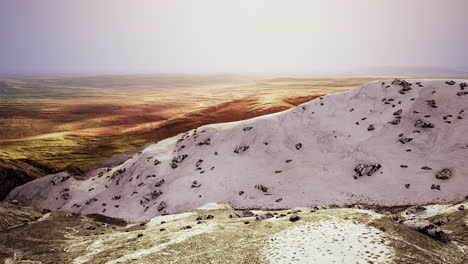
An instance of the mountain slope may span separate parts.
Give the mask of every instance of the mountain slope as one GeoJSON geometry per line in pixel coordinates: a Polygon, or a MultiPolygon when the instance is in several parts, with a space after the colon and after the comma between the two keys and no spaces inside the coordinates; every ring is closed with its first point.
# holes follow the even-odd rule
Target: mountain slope
{"type": "Polygon", "coordinates": [[[210,202],[228,203],[235,208],[286,208],[321,205],[342,205],[360,203],[375,203],[388,206],[450,200],[466,195],[468,188],[468,143],[466,136],[468,129],[465,112],[468,108],[468,97],[464,83],[438,80],[404,81],[370,82],[352,91],[322,97],[286,111],[243,121],[205,126],[149,146],[116,167],[100,168],[90,172],[88,181],[77,181],[64,173],[47,176],[17,188],[9,194],[9,199],[17,199],[23,203],[53,210],[60,209],[85,213],[97,213],[133,220],[147,219],[160,214],[188,211],[210,202]]]}
{"type": "Polygon", "coordinates": [[[0,159],[0,202],[8,195],[8,193],[16,187],[38,178],[52,173],[56,173],[57,169],[48,166],[31,160],[25,159],[12,160],[4,159],[0,159]]]}

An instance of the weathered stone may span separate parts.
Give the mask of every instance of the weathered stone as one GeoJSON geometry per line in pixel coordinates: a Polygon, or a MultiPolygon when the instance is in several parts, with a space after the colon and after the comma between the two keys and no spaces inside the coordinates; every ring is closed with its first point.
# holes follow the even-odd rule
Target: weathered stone
{"type": "Polygon", "coordinates": [[[407,226],[412,229],[422,233],[440,241],[444,242],[448,242],[449,240],[448,235],[444,232],[438,227],[425,220],[407,220],[402,222],[405,226],[407,226]]]}
{"type": "Polygon", "coordinates": [[[95,226],[88,224],[84,224],[82,228],[89,230],[94,230],[97,228],[95,226]]]}
{"type": "Polygon", "coordinates": [[[207,219],[212,219],[215,217],[212,215],[200,215],[202,216],[198,216],[196,220],[198,221],[209,220],[207,219]]]}
{"type": "Polygon", "coordinates": [[[375,163],[369,163],[367,164],[359,164],[355,167],[354,171],[359,175],[357,176],[363,176],[365,175],[370,176],[377,171],[382,167],[381,164],[375,163]]]}
{"type": "Polygon", "coordinates": [[[56,185],[65,181],[69,179],[72,176],[66,175],[57,175],[52,178],[51,183],[54,185],[56,185]]]}
{"type": "Polygon", "coordinates": [[[256,216],[256,220],[260,220],[259,221],[271,218],[275,217],[274,216],[274,215],[270,213],[265,213],[267,214],[258,215],[256,216]]]}
{"type": "Polygon", "coordinates": [[[159,204],[157,209],[159,212],[163,210],[167,207],[166,203],[163,201],[161,202],[159,203],[161,204],[159,204]]]}
{"type": "Polygon", "coordinates": [[[399,141],[400,143],[405,144],[410,142],[414,139],[413,138],[403,137],[404,138],[400,138],[399,141]]]}
{"type": "Polygon", "coordinates": [[[439,226],[447,224],[449,220],[448,219],[448,218],[444,216],[445,217],[442,217],[438,218],[433,221],[434,224],[439,226]]]}
{"type": "Polygon", "coordinates": [[[426,102],[428,106],[433,108],[437,108],[437,106],[435,100],[427,100],[426,102]]]}
{"type": "Polygon", "coordinates": [[[240,146],[239,146],[234,149],[234,153],[239,153],[247,151],[249,148],[250,147],[246,145],[242,145],[240,146]]]}
{"type": "Polygon", "coordinates": [[[255,188],[261,190],[263,192],[267,192],[268,190],[268,188],[262,185],[255,185],[255,188]]]}
{"type": "Polygon", "coordinates": [[[426,122],[420,119],[419,119],[415,122],[415,126],[417,127],[426,128],[434,128],[434,124],[430,123],[431,122],[426,122]]]}
{"type": "Polygon", "coordinates": [[[301,219],[300,216],[296,215],[297,214],[293,214],[289,217],[289,221],[294,222],[299,221],[301,219]]]}
{"type": "Polygon", "coordinates": [[[231,213],[229,216],[229,218],[238,218],[253,217],[254,215],[251,211],[245,210],[244,211],[236,212],[231,213]]]}
{"type": "Polygon", "coordinates": [[[452,176],[451,170],[447,168],[446,168],[442,170],[436,174],[436,178],[439,179],[446,180],[451,178],[452,176]]]}

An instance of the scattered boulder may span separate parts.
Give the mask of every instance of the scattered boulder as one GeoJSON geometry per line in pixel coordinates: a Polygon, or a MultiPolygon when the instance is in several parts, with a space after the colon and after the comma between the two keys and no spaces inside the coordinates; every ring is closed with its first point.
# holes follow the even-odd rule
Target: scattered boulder
{"type": "Polygon", "coordinates": [[[198,143],[197,142],[197,146],[208,145],[212,144],[211,143],[211,139],[209,138],[205,139],[205,140],[198,143]]]}
{"type": "Polygon", "coordinates": [[[401,120],[400,121],[400,117],[396,117],[395,119],[389,122],[388,123],[392,125],[398,125],[399,124],[401,120]]]}
{"type": "Polygon", "coordinates": [[[426,102],[428,106],[433,108],[437,108],[437,106],[435,100],[427,100],[426,102]]]}
{"type": "Polygon", "coordinates": [[[442,170],[436,174],[436,178],[438,179],[445,180],[450,179],[452,176],[451,170],[447,168],[446,168],[442,170]]]}
{"type": "Polygon", "coordinates": [[[190,226],[183,226],[185,227],[181,227],[180,230],[188,230],[193,228],[190,226]]]}
{"type": "Polygon", "coordinates": [[[405,137],[401,138],[398,140],[398,141],[403,144],[405,144],[410,142],[414,139],[413,138],[405,137]]]}
{"type": "Polygon", "coordinates": [[[246,210],[243,211],[230,213],[229,218],[239,218],[252,217],[254,216],[253,212],[246,210]]]}
{"type": "Polygon", "coordinates": [[[245,127],[244,126],[243,131],[248,131],[252,129],[254,127],[245,127]]]}
{"type": "Polygon", "coordinates": [[[444,232],[438,227],[428,221],[424,220],[407,220],[402,222],[402,224],[412,229],[429,236],[435,239],[439,240],[443,242],[448,242],[449,240],[448,235],[444,232]]]}
{"type": "Polygon", "coordinates": [[[420,168],[423,170],[431,170],[433,169],[427,166],[424,166],[420,168]]]}
{"type": "Polygon", "coordinates": [[[163,183],[164,185],[165,180],[163,179],[160,180],[155,183],[155,187],[160,187],[163,183]]]}
{"type": "Polygon", "coordinates": [[[212,219],[215,217],[212,215],[201,215],[203,216],[198,216],[196,220],[198,221],[209,220],[207,219],[212,219]]]}
{"type": "Polygon", "coordinates": [[[447,81],[446,84],[451,85],[451,86],[456,84],[456,82],[452,80],[451,81],[447,81]]]}
{"type": "Polygon", "coordinates": [[[458,208],[458,210],[462,211],[463,209],[464,211],[465,207],[464,205],[460,205],[458,208]]]}
{"type": "Polygon", "coordinates": [[[428,128],[434,128],[434,124],[430,123],[431,122],[426,122],[420,119],[418,119],[415,123],[415,127],[428,128]]]}
{"type": "Polygon", "coordinates": [[[297,143],[295,146],[296,149],[299,150],[302,148],[302,143],[297,143]]]}
{"type": "Polygon", "coordinates": [[[464,90],[468,85],[465,81],[464,83],[460,83],[459,85],[461,90],[464,90]]]}
{"type": "Polygon", "coordinates": [[[263,192],[267,192],[268,190],[268,188],[262,185],[255,185],[255,188],[261,190],[263,192]]]}
{"type": "Polygon", "coordinates": [[[242,145],[240,146],[239,146],[234,149],[234,153],[239,153],[247,151],[249,148],[250,147],[246,145],[242,145]]]}
{"type": "Polygon", "coordinates": [[[178,163],[179,164],[185,160],[188,156],[187,154],[183,154],[173,158],[171,162],[171,167],[174,169],[178,167],[178,163]]]}
{"type": "Polygon", "coordinates": [[[289,217],[289,221],[294,222],[299,221],[301,219],[300,216],[297,215],[297,214],[293,214],[289,217]]]}
{"type": "Polygon", "coordinates": [[[440,185],[432,184],[431,187],[432,190],[436,190],[434,189],[439,190],[440,190],[440,185]]]}
{"type": "Polygon", "coordinates": [[[256,216],[256,220],[260,221],[263,220],[271,218],[275,217],[274,216],[274,215],[270,213],[265,213],[267,214],[258,215],[256,216]]]}
{"type": "Polygon", "coordinates": [[[67,180],[72,176],[60,174],[58,175],[57,175],[52,178],[51,182],[54,186],[67,180]]]}
{"type": "Polygon", "coordinates": [[[201,186],[202,185],[197,182],[197,181],[193,181],[192,186],[191,184],[191,188],[197,188],[201,186]]]}
{"type": "Polygon", "coordinates": [[[158,206],[157,210],[160,212],[166,208],[167,206],[165,202],[163,200],[158,206]]]}
{"type": "Polygon", "coordinates": [[[373,124],[370,124],[368,128],[367,129],[368,131],[372,131],[376,129],[375,128],[373,124]]]}
{"type": "Polygon", "coordinates": [[[448,218],[444,216],[445,217],[441,217],[436,219],[435,218],[433,222],[434,224],[439,226],[447,224],[449,220],[448,219],[448,218]]]}
{"type": "Polygon", "coordinates": [[[88,224],[84,224],[82,228],[89,230],[94,230],[97,228],[95,226],[88,224]]]}
{"type": "Polygon", "coordinates": [[[359,175],[357,176],[362,176],[367,175],[365,176],[370,176],[377,171],[382,167],[381,164],[375,163],[370,163],[366,164],[359,164],[355,167],[354,171],[359,175]]]}

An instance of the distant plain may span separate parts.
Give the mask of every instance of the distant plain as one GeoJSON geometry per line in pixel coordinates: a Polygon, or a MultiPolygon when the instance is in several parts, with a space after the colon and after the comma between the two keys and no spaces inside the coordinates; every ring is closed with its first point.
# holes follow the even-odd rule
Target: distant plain
{"type": "Polygon", "coordinates": [[[371,78],[260,78],[231,75],[214,75],[206,76],[184,75],[111,75],[107,76],[79,77],[0,77],[0,159],[10,159],[27,158],[60,168],[66,167],[71,164],[87,169],[96,163],[116,154],[124,152],[143,145],[164,139],[206,124],[236,121],[285,110],[322,95],[346,91],[375,79],[371,78]]]}

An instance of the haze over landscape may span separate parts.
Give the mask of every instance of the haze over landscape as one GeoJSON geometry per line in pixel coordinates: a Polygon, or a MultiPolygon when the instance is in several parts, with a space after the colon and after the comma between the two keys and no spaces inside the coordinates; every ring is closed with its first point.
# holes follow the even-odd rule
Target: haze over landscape
{"type": "Polygon", "coordinates": [[[0,211],[0,263],[181,263],[303,263],[468,264],[468,122],[468,16],[467,0],[291,0],[199,0],[118,0],[42,1],[8,0],[0,2],[0,211]]]}
{"type": "Polygon", "coordinates": [[[468,72],[468,55],[465,50],[468,43],[466,11],[468,4],[465,0],[401,0],[387,1],[357,0],[353,1],[341,0],[320,1],[296,0],[291,1],[267,0],[248,1],[206,0],[196,1],[144,0],[135,2],[123,0],[94,0],[71,1],[49,0],[37,1],[17,0],[13,1],[2,1],[0,11],[0,32],[3,36],[0,51],[0,73],[29,74],[85,74],[172,73],[201,73],[270,74],[286,76],[297,75],[302,76],[344,74],[367,74],[380,75],[396,69],[423,71],[457,71],[468,72]]]}

